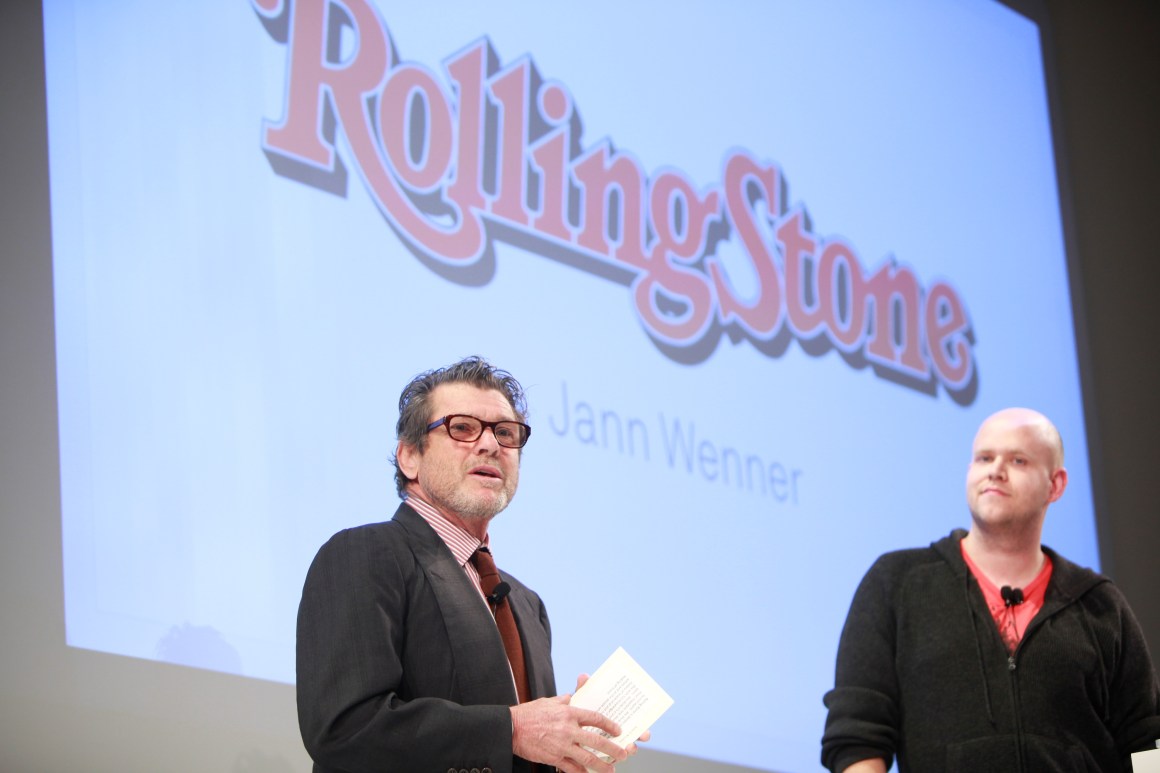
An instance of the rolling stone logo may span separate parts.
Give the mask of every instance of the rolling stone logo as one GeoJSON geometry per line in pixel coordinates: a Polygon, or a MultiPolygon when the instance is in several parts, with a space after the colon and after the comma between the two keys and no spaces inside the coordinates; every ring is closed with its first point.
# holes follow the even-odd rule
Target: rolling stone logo
{"type": "Polygon", "coordinates": [[[782,169],[739,148],[725,153],[720,182],[699,190],[682,171],[667,167],[648,176],[634,157],[604,140],[587,147],[582,144],[580,114],[566,85],[543,77],[529,56],[504,66],[486,37],[444,59],[441,70],[401,59],[383,18],[367,0],[250,0],[270,36],[287,47],[285,102],[280,122],[267,121],[261,143],[275,173],[338,195],[346,195],[347,163],[353,164],[385,219],[416,258],[443,278],[468,286],[484,286],[495,272],[494,243],[498,240],[628,287],[640,323],[656,347],[672,360],[690,365],[708,359],[724,336],[776,359],[794,342],[815,357],[835,349],[852,368],[871,367],[879,377],[934,396],[941,387],[957,404],[972,404],[978,389],[973,332],[966,306],[952,285],[938,280],[923,288],[914,270],[889,258],[871,272],[845,240],[818,237],[802,207],[789,207],[782,169]],[[750,263],[757,290],[739,298],[718,253],[722,243],[737,245],[750,263]],[[340,160],[335,146],[341,131],[351,156],[340,160]]]}

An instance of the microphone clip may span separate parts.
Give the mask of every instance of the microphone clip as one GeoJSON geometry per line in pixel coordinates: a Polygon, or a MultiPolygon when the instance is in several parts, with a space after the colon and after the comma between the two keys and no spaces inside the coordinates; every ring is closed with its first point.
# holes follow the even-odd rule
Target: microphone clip
{"type": "Polygon", "coordinates": [[[1000,590],[1000,594],[1007,607],[1023,604],[1024,600],[1024,595],[1021,588],[1013,588],[1010,586],[1002,586],[1000,590]]]}
{"type": "Polygon", "coordinates": [[[511,591],[511,587],[508,583],[500,581],[493,589],[492,593],[485,598],[491,606],[495,607],[509,595],[511,591]]]}

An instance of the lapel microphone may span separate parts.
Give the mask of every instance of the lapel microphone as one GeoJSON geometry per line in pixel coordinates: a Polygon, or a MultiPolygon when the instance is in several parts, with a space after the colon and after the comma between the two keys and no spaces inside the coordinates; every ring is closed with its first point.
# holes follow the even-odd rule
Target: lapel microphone
{"type": "Polygon", "coordinates": [[[1022,589],[1018,588],[1013,588],[1009,586],[1003,586],[1000,590],[1000,594],[1007,607],[1022,604],[1024,600],[1024,595],[1022,589]]]}
{"type": "MultiPolygon", "coordinates": [[[[492,593],[487,596],[487,602],[493,606],[497,605],[510,594],[511,588],[509,584],[501,581],[494,588],[492,593]]],[[[1020,602],[1022,599],[1021,592],[1020,594],[1020,602]]]]}

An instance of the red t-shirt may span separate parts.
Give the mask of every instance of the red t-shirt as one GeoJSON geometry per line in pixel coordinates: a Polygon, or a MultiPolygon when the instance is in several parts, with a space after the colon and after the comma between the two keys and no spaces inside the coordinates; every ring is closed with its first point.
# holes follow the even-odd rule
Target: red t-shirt
{"type": "Polygon", "coordinates": [[[990,611],[1002,638],[1011,653],[1014,652],[1028,625],[1044,604],[1045,592],[1053,570],[1053,565],[1049,556],[1044,556],[1044,565],[1035,578],[1027,585],[1022,588],[1023,602],[1019,604],[1008,605],[1002,597],[1000,588],[993,583],[981,572],[968,555],[961,541],[960,546],[964,560],[973,575],[978,582],[990,611]]]}

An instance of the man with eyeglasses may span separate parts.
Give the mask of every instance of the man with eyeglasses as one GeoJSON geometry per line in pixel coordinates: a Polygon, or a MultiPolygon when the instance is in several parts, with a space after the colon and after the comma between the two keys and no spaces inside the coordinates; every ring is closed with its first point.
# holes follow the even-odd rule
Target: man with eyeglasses
{"type": "Polygon", "coordinates": [[[591,750],[621,761],[630,754],[587,726],[617,736],[620,728],[601,714],[569,706],[567,696],[555,696],[547,612],[539,596],[513,577],[497,570],[489,548],[488,523],[511,502],[518,486],[520,455],[530,436],[523,390],[513,376],[474,356],[415,377],[400,395],[395,462],[397,491],[404,500],[391,521],[340,531],[320,549],[307,575],[298,617],[297,690],[300,729],[316,773],[390,771],[401,773],[503,773],[555,769],[574,773],[615,771],[591,750]]]}

